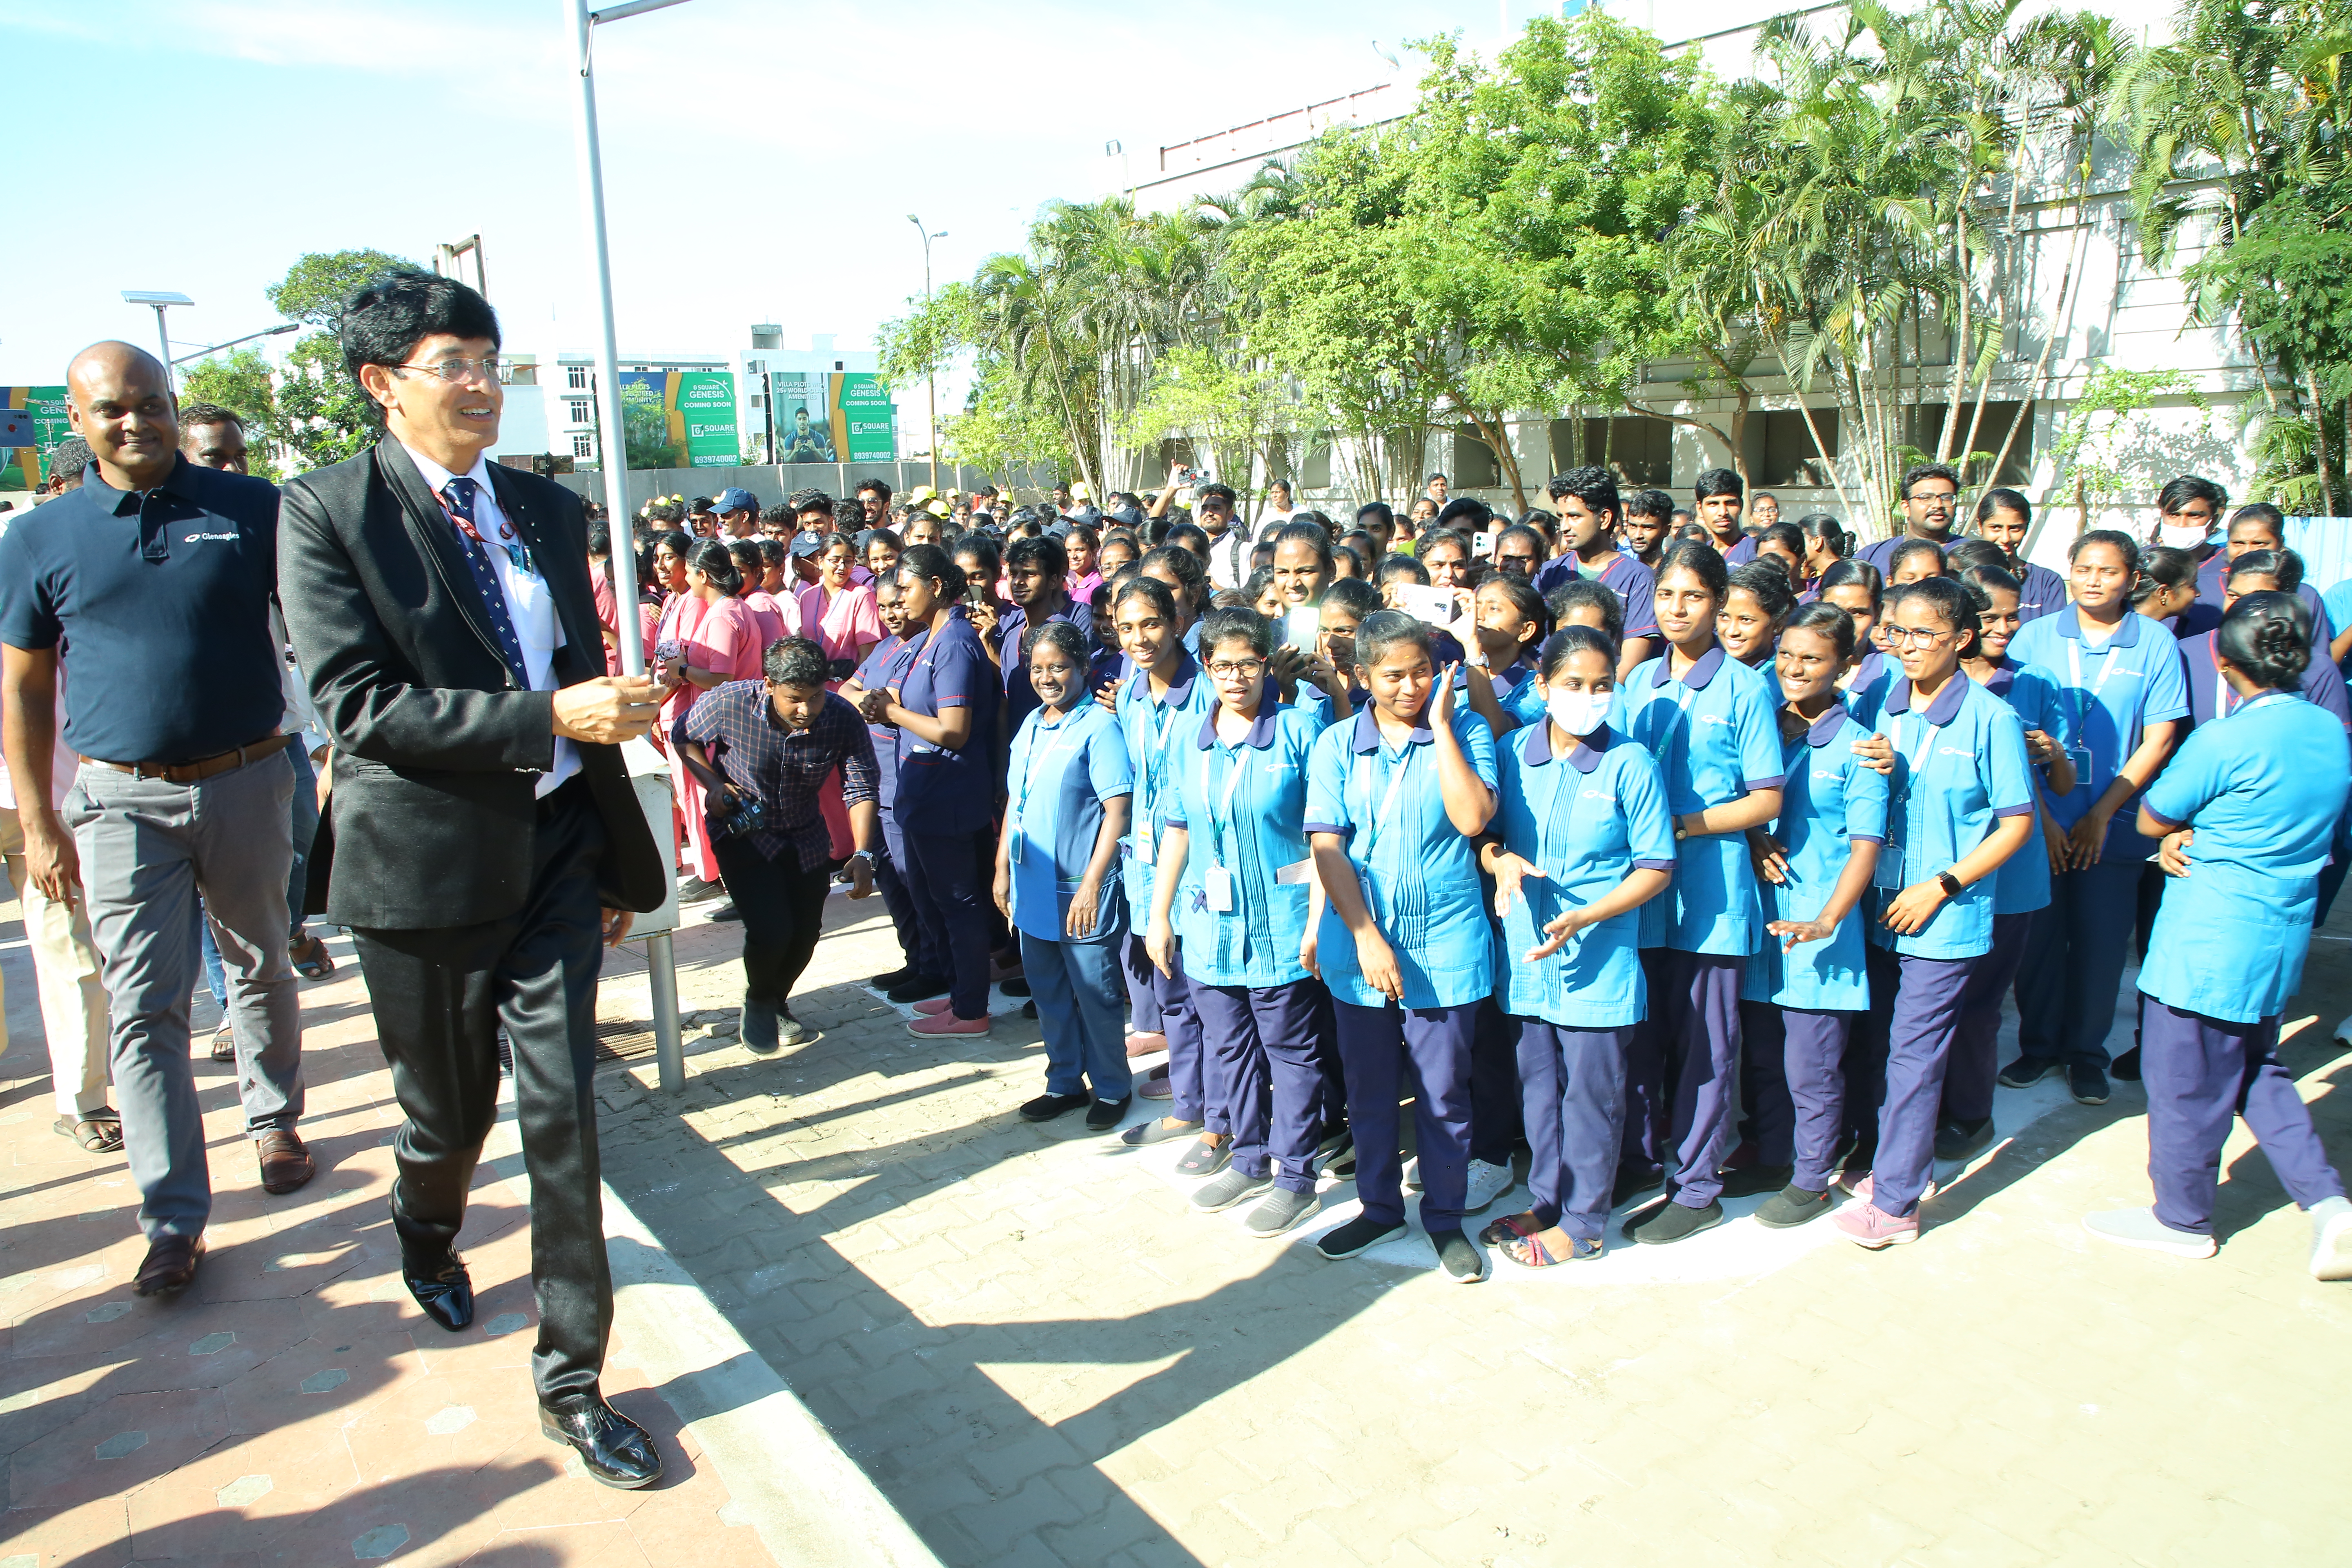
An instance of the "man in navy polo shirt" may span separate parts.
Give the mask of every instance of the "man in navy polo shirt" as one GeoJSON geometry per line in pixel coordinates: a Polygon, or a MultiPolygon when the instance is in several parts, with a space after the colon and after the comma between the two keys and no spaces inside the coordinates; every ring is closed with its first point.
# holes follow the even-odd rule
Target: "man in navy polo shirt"
{"type": "Polygon", "coordinates": [[[64,693],[63,742],[85,760],[60,810],[34,791],[19,802],[29,875],[43,893],[63,902],[86,890],[112,1015],[110,1051],[130,1169],[142,1194],[140,1220],[151,1246],[134,1283],[140,1295],[176,1292],[194,1279],[212,1202],[202,1117],[191,1070],[188,999],[199,967],[193,900],[200,894],[228,973],[241,1096],[266,1192],[293,1192],[314,1173],[295,1127],[303,1107],[297,984],[287,952],[292,767],[285,751],[282,654],[270,631],[278,496],[266,481],[193,465],[178,450],[175,405],[165,367],[139,348],[110,341],[86,349],[68,369],[68,417],[94,455],[79,487],[24,519],[0,538],[0,740],[13,777],[49,777],[64,693]]]}

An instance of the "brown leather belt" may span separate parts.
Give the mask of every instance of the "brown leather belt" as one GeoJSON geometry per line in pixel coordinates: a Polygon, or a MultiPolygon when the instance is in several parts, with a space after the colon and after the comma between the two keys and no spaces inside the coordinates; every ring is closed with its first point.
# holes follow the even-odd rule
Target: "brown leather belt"
{"type": "Polygon", "coordinates": [[[147,763],[131,763],[89,759],[99,765],[138,777],[178,784],[194,784],[240,767],[282,750],[293,737],[278,732],[219,754],[188,763],[163,764],[147,763]]]}

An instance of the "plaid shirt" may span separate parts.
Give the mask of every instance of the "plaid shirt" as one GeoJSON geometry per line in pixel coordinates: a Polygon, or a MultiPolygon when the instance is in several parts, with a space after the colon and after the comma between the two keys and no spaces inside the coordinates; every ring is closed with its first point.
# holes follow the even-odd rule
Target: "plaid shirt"
{"type": "Polygon", "coordinates": [[[685,738],[703,744],[728,782],[761,801],[770,826],[750,835],[749,842],[765,859],[775,860],[788,847],[797,850],[801,869],[813,870],[830,861],[830,841],[818,806],[820,785],[836,766],[841,773],[845,805],[877,801],[877,771],[871,740],[862,717],[845,700],[829,691],[805,732],[788,730],[777,720],[763,680],[740,680],[705,690],[696,700],[684,724],[685,738]]]}

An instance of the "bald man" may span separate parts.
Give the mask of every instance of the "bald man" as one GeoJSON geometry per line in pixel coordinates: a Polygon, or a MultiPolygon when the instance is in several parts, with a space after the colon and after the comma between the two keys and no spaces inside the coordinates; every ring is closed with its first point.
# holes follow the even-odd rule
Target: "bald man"
{"type": "Polygon", "coordinates": [[[111,1013],[110,1051],[123,1140],[150,1249],[133,1281],[139,1295],[174,1295],[194,1279],[212,1201],[205,1134],[190,1060],[189,997],[199,970],[194,902],[199,894],[227,971],[239,1091],[265,1193],[289,1194],[314,1173],[296,1126],[303,1108],[297,982],[287,954],[290,792],[280,650],[268,627],[276,570],[277,489],[264,481],[190,463],[181,453],[169,374],[151,354],[123,342],[100,342],[77,356],[67,373],[68,419],[93,454],[80,484],[0,535],[0,745],[15,779],[47,778],[60,735],[58,701],[64,691],[63,742],[84,760],[61,811],[33,794],[18,801],[27,873],[42,896],[63,902],[87,898],[111,1013]]]}

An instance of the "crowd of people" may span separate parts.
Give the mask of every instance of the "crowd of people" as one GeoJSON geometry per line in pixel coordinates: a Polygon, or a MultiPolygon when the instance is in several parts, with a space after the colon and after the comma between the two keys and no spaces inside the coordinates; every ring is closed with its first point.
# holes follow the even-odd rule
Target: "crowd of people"
{"type": "Polygon", "coordinates": [[[1353,1174],[1361,1208],[1317,1244],[1345,1258],[1402,1232],[1408,1186],[1444,1270],[1465,1282],[1486,1272],[1464,1221],[1496,1205],[1528,1154],[1527,1203],[1478,1232],[1494,1254],[1536,1268],[1599,1256],[1612,1209],[1634,1203],[1622,1239],[1666,1246],[1725,1223],[1724,1197],[1763,1195],[1758,1225],[1830,1224],[1870,1248],[1916,1240],[1938,1161],[1969,1162],[1995,1145],[1994,1089],[2060,1076],[2077,1102],[2105,1103],[2112,1076],[2147,1082],[2155,1206],[2086,1218],[2104,1240],[2206,1257],[2222,1137],[2242,1113],[2314,1227],[2312,1271],[2352,1278],[2352,1209],[2276,1057],[2279,1017],[2347,863],[2347,633],[2286,546],[2282,514],[2192,476],[2165,485],[2149,537],[2096,529],[2071,543],[2065,576],[2023,558],[2033,509],[2015,489],[1983,490],[1965,533],[1956,470],[1925,463],[1903,476],[1901,531],[1863,547],[1829,514],[1787,519],[1728,469],[1701,474],[1689,504],[1587,467],[1551,480],[1548,506],[1510,521],[1434,476],[1404,517],[1375,501],[1339,521],[1274,486],[1254,528],[1230,489],[1179,470],[1150,498],[1072,487],[1034,505],[865,485],[850,501],[806,491],[764,514],[742,493],[647,508],[640,636],[692,697],[678,731],[688,893],[731,899],[746,921],[744,1041],[760,1051],[803,1038],[789,994],[814,948],[829,873],[883,893],[903,962],[874,983],[928,1039],[988,1035],[991,985],[1026,997],[1048,1046],[1047,1082],[1022,1116],[1120,1128],[1135,1094],[1166,1103],[1128,1142],[1176,1142],[1201,1210],[1249,1205],[1247,1229],[1279,1237],[1318,1212],[1318,1177],[1353,1174]],[[758,700],[715,696],[758,676],[777,705],[833,699],[789,765],[732,738],[758,700]],[[724,796],[766,805],[749,842],[802,825],[786,874],[718,838],[714,879],[696,804],[724,796]],[[2109,1060],[2118,988],[2133,949],[2143,954],[2133,1047],[2109,1060]],[[732,626],[782,607],[788,636],[767,648],[732,626]],[[2016,1056],[1995,1055],[2005,1000],[2020,1017],[2016,1056]]]}

